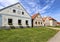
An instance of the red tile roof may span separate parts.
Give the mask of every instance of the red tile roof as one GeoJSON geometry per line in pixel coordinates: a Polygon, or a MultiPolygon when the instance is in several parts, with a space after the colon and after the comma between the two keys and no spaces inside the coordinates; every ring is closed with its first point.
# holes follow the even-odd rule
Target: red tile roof
{"type": "Polygon", "coordinates": [[[39,14],[38,12],[36,15],[35,13],[32,17],[32,19],[35,19],[39,14]]]}
{"type": "Polygon", "coordinates": [[[60,22],[57,22],[57,24],[60,24],[60,22]]]}
{"type": "Polygon", "coordinates": [[[43,17],[45,18],[42,18],[43,22],[45,21],[47,17],[43,17]]]}
{"type": "Polygon", "coordinates": [[[44,21],[48,18],[50,20],[56,20],[54,18],[50,17],[44,17],[43,20],[44,21]]]}

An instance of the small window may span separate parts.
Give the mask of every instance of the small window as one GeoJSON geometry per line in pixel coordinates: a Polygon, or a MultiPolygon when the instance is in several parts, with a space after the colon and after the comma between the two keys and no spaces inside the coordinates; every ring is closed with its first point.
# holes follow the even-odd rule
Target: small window
{"type": "Polygon", "coordinates": [[[22,15],[24,15],[24,12],[22,12],[22,15]]]}
{"type": "Polygon", "coordinates": [[[8,24],[11,25],[12,25],[12,19],[8,19],[8,24]]]}
{"type": "Polygon", "coordinates": [[[18,25],[21,25],[21,20],[18,20],[18,25]]]}
{"type": "Polygon", "coordinates": [[[18,7],[20,7],[19,5],[18,7]]]}
{"type": "Polygon", "coordinates": [[[28,25],[28,20],[26,20],[26,25],[28,25]]]}
{"type": "Polygon", "coordinates": [[[13,13],[16,13],[16,10],[13,10],[13,13]]]}
{"type": "Polygon", "coordinates": [[[37,24],[37,22],[34,23],[37,24]]]}
{"type": "Polygon", "coordinates": [[[42,25],[42,22],[41,23],[42,25]]]}
{"type": "Polygon", "coordinates": [[[40,24],[40,22],[37,23],[40,24]]]}

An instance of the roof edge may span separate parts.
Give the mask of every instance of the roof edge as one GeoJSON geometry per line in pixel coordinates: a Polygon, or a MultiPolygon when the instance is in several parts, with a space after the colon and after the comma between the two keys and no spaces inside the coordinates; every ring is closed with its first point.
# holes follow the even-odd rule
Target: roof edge
{"type": "Polygon", "coordinates": [[[1,9],[0,10],[1,11],[12,6],[17,5],[15,4],[19,4],[21,3],[17,2],[13,4],[8,6],[1,9]]]}

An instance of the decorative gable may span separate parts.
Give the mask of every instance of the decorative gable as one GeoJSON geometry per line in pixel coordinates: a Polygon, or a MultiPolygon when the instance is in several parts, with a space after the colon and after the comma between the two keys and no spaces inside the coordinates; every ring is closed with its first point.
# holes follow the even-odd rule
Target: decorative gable
{"type": "Polygon", "coordinates": [[[0,14],[6,14],[13,15],[26,17],[30,17],[31,18],[30,16],[21,4],[19,2],[17,3],[16,3],[7,7],[4,8],[0,10],[0,14]]]}
{"type": "Polygon", "coordinates": [[[42,18],[40,14],[38,12],[36,15],[35,13],[32,17],[32,19],[41,18],[42,18]]]}

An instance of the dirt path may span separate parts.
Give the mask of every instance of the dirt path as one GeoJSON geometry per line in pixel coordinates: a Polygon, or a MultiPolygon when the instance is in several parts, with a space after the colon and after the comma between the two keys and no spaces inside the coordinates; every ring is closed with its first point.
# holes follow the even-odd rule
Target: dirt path
{"type": "MultiPolygon", "coordinates": [[[[60,31],[55,35],[55,36],[48,40],[48,42],[60,42],[60,31]]],[[[60,28],[51,28],[50,26],[51,29],[60,30],[60,29],[60,28]]]]}
{"type": "Polygon", "coordinates": [[[60,28],[49,27],[47,28],[58,30],[60,30],[60,28]]]}
{"type": "Polygon", "coordinates": [[[56,35],[49,40],[47,41],[50,42],[60,42],[60,30],[56,35]]]}

